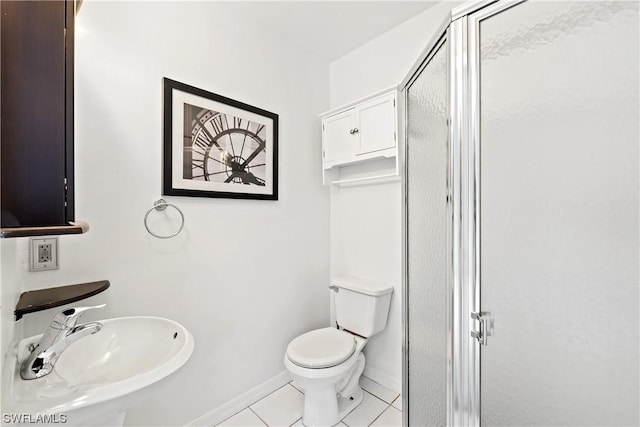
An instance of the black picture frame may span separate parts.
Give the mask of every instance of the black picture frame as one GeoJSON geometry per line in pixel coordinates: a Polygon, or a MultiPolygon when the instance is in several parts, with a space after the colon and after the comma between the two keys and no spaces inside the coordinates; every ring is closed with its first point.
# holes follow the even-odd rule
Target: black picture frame
{"type": "Polygon", "coordinates": [[[164,112],[163,195],[241,199],[278,200],[278,114],[164,77],[164,112]]]}

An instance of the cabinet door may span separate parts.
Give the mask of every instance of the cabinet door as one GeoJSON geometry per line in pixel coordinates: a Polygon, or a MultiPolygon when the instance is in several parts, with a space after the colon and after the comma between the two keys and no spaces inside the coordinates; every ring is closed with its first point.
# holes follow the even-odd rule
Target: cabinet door
{"type": "Polygon", "coordinates": [[[362,154],[394,147],[396,146],[395,94],[389,94],[364,103],[357,108],[357,127],[360,138],[360,148],[358,153],[362,154]]]}
{"type": "Polygon", "coordinates": [[[351,109],[326,118],[323,121],[324,162],[329,162],[353,156],[359,151],[359,140],[358,135],[352,132],[355,127],[355,117],[354,110],[351,109]]]}
{"type": "Polygon", "coordinates": [[[0,223],[2,227],[30,227],[64,225],[73,220],[73,166],[73,1],[1,1],[0,5],[1,11],[1,112],[0,182],[1,204],[0,223]]]}

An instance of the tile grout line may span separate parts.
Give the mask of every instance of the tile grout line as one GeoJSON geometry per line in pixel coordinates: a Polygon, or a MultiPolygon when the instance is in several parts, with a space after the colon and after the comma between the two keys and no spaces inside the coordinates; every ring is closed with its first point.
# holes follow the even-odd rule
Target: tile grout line
{"type": "MultiPolygon", "coordinates": [[[[362,391],[370,395],[374,398],[381,401],[382,402],[387,405],[388,408],[390,404],[376,395],[370,392],[363,388],[362,391]]],[[[344,419],[345,419],[359,407],[360,407],[361,403],[351,410],[341,421],[343,423],[349,427],[351,426],[345,422],[344,419]]],[[[369,425],[375,421],[381,415],[386,411],[386,407],[383,411],[368,424],[369,425]]],[[[364,402],[364,397],[363,400],[364,402]]]]}
{"type": "MultiPolygon", "coordinates": [[[[364,401],[364,394],[363,396],[363,400],[360,404],[355,407],[340,420],[340,421],[349,427],[352,427],[344,421],[347,417],[357,409],[364,401]]],[[[377,396],[372,393],[361,387],[364,393],[367,393],[376,398],[379,399],[377,396]]]]}
{"type": "Polygon", "coordinates": [[[270,427],[268,423],[257,414],[257,413],[251,406],[265,399],[273,394],[279,390],[290,384],[290,381],[282,386],[273,391],[247,406],[246,409],[248,409],[252,412],[262,421],[265,426],[270,427]]]}
{"type": "Polygon", "coordinates": [[[292,381],[287,384],[289,384],[295,389],[297,390],[304,395],[305,394],[303,390],[300,389],[293,384],[293,381],[292,381]]]}
{"type": "MultiPolygon", "coordinates": [[[[281,389],[282,389],[289,385],[290,386],[296,391],[304,396],[304,393],[303,393],[291,384],[293,382],[291,381],[287,383],[278,388],[267,395],[249,405],[246,409],[250,409],[267,427],[273,427],[275,426],[270,426],[264,419],[260,417],[256,411],[252,408],[250,407],[265,399],[281,389]]],[[[301,418],[300,418],[296,420],[293,424],[299,420],[303,419],[301,418]]]]}
{"type": "MultiPolygon", "coordinates": [[[[383,398],[367,388],[360,385],[363,390],[376,397],[386,403],[390,403],[391,404],[396,400],[403,394],[399,393],[389,402],[383,398]]],[[[386,387],[374,381],[367,377],[364,377],[369,379],[372,383],[379,385],[381,387],[386,388],[386,387]]],[[[396,392],[390,389],[386,389],[395,394],[396,394],[396,392]]]]}
{"type": "Polygon", "coordinates": [[[291,382],[289,382],[280,387],[259,399],[253,402],[232,415],[226,418],[218,424],[216,424],[216,426],[221,424],[233,417],[237,415],[247,409],[249,409],[268,427],[269,427],[267,423],[250,407],[261,401],[285,386],[291,382]]]}
{"type": "MultiPolygon", "coordinates": [[[[252,406],[270,396],[279,390],[289,385],[295,390],[303,395],[305,394],[291,383],[294,381],[289,381],[289,382],[279,387],[236,413],[227,418],[223,422],[229,419],[238,414],[248,408],[265,426],[270,427],[268,423],[250,406],[252,406]]],[[[375,398],[381,401],[387,405],[383,411],[375,417],[369,425],[376,421],[384,412],[386,412],[401,395],[401,394],[392,399],[390,403],[384,399],[373,392],[366,389],[367,388],[362,387],[362,390],[370,395],[375,398]]],[[[359,405],[355,408],[354,408],[338,422],[350,426],[343,420],[348,416],[357,409],[359,405]]],[[[299,417],[292,425],[303,419],[299,417]]]]}
{"type": "Polygon", "coordinates": [[[247,408],[249,408],[259,402],[265,399],[273,394],[279,390],[287,386],[288,385],[290,385],[290,382],[279,387],[268,394],[248,405],[247,408]]]}
{"type": "Polygon", "coordinates": [[[234,417],[247,409],[249,409],[248,405],[247,407],[243,408],[237,412],[221,421],[213,426],[212,427],[220,426],[221,425],[230,419],[234,417]]]}
{"type": "Polygon", "coordinates": [[[392,404],[397,401],[402,395],[401,394],[399,395],[394,399],[393,400],[390,404],[392,406],[394,406],[394,408],[399,410],[401,413],[402,411],[403,410],[399,409],[392,404]]]}
{"type": "Polygon", "coordinates": [[[247,407],[247,409],[248,409],[262,422],[265,426],[269,427],[268,423],[259,416],[251,407],[247,407]]]}
{"type": "Polygon", "coordinates": [[[387,404],[389,405],[373,420],[367,425],[370,426],[378,419],[388,410],[390,406],[392,406],[391,404],[387,404]]]}

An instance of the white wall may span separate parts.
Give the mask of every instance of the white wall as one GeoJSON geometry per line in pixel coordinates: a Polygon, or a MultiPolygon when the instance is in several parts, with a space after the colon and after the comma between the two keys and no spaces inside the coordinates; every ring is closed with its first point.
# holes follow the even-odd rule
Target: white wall
{"type": "MultiPolygon", "coordinates": [[[[165,388],[128,413],[126,425],[183,425],[284,371],[283,356],[288,342],[302,332],[328,324],[329,238],[328,190],[321,186],[319,113],[329,107],[328,65],[291,47],[289,43],[243,17],[235,15],[222,2],[84,2],[77,20],[76,49],[76,217],[89,223],[92,230],[84,236],[65,236],[60,238],[60,271],[25,273],[25,289],[109,279],[112,288],[82,303],[106,302],[109,306],[100,313],[87,314],[86,319],[133,315],[151,315],[171,318],[183,324],[195,337],[195,352],[184,368],[168,380],[165,388]],[[261,201],[164,197],[181,208],[187,221],[183,233],[167,241],[152,238],[143,227],[143,216],[161,194],[162,122],[162,80],[164,76],[280,114],[279,201],[261,201]]],[[[55,311],[50,310],[24,318],[25,335],[41,333],[55,311]]]]}
{"type": "Polygon", "coordinates": [[[409,20],[397,26],[366,44],[344,56],[330,63],[330,99],[332,108],[336,107],[367,95],[374,92],[400,83],[438,29],[450,10],[462,2],[444,1],[437,1],[433,6],[409,20]]]}
{"type": "MultiPolygon", "coordinates": [[[[402,222],[401,214],[402,190],[400,181],[390,183],[349,187],[334,187],[331,191],[331,275],[347,274],[384,281],[395,286],[387,329],[370,340],[365,349],[367,360],[366,375],[388,387],[400,392],[402,387],[402,222]]],[[[439,2],[427,10],[330,64],[331,104],[333,108],[365,96],[376,91],[399,84],[433,36],[452,7],[458,4],[453,2],[439,2]]]]}
{"type": "Polygon", "coordinates": [[[85,2],[77,20],[76,49],[76,216],[92,225],[88,235],[60,237],[60,271],[28,273],[26,238],[2,242],[2,345],[11,339],[43,332],[54,310],[29,315],[19,322],[13,322],[12,311],[20,291],[105,279],[111,280],[111,289],[82,303],[109,303],[101,313],[86,314],[86,320],[127,315],[154,315],[172,318],[184,324],[195,336],[196,348],[192,358],[181,371],[169,379],[164,390],[129,412],[128,425],[175,425],[187,423],[281,372],[283,352],[289,340],[304,331],[328,324],[329,217],[331,221],[331,274],[345,273],[385,279],[396,287],[387,331],[372,340],[366,349],[370,376],[399,391],[401,382],[401,286],[400,183],[333,189],[329,213],[327,189],[321,186],[319,112],[400,82],[453,3],[439,4],[331,64],[330,68],[242,16],[237,16],[221,2],[85,2]],[[165,76],[278,113],[280,117],[280,200],[276,202],[165,197],[182,208],[186,219],[185,231],[167,242],[153,239],[146,232],[141,221],[154,200],[161,196],[162,104],[162,80],[165,76]]]}

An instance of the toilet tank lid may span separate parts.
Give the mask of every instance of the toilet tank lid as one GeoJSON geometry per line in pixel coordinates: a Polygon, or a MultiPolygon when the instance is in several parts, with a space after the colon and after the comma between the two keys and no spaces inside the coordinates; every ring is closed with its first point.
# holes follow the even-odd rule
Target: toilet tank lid
{"type": "Polygon", "coordinates": [[[339,276],[332,279],[332,284],[337,287],[372,296],[381,296],[393,292],[393,287],[386,283],[377,281],[371,280],[350,276],[339,276]]]}

